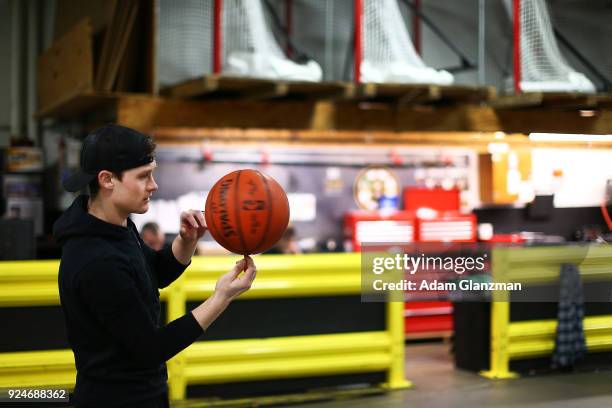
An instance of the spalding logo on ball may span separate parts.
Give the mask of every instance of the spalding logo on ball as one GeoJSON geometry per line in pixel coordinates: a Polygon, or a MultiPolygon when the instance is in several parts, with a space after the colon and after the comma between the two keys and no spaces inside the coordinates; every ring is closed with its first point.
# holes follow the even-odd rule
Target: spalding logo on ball
{"type": "Polygon", "coordinates": [[[207,226],[213,238],[226,249],[236,254],[247,255],[264,252],[278,242],[289,223],[289,205],[287,197],[281,186],[272,178],[256,170],[247,169],[232,172],[224,176],[216,182],[210,191],[206,200],[205,215],[207,226]]]}

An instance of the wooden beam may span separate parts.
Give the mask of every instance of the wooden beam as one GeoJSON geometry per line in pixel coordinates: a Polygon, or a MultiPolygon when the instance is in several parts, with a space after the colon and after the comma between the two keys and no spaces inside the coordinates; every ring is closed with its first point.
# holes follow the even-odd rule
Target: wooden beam
{"type": "Polygon", "coordinates": [[[612,108],[612,94],[608,93],[609,94],[601,94],[597,95],[597,104],[598,108],[604,109],[608,109],[612,108]]]}
{"type": "Polygon", "coordinates": [[[486,102],[495,97],[496,93],[495,88],[491,87],[455,85],[444,86],[438,85],[388,83],[384,84],[372,83],[361,84],[358,95],[362,99],[373,101],[387,101],[396,102],[401,106],[406,106],[412,104],[441,104],[464,103],[475,103],[486,102]]]}
{"type": "Polygon", "coordinates": [[[355,92],[354,84],[342,82],[311,82],[276,80],[239,77],[232,77],[217,75],[206,75],[199,78],[192,79],[165,89],[162,94],[173,97],[191,98],[198,97],[223,97],[249,99],[323,99],[331,98],[344,99],[353,97],[355,92]]]}
{"type": "Polygon", "coordinates": [[[359,88],[357,95],[358,98],[371,101],[388,101],[397,102],[403,105],[425,103],[429,103],[438,100],[441,94],[439,86],[433,85],[407,84],[385,83],[364,83],[359,88]]]}
{"type": "Polygon", "coordinates": [[[582,109],[594,108],[598,106],[598,100],[600,99],[598,95],[573,92],[527,92],[514,95],[507,95],[499,97],[491,103],[493,107],[500,109],[518,109],[530,107],[537,107],[561,109],[561,108],[582,109]]]}
{"type": "Polygon", "coordinates": [[[225,101],[189,100],[132,96],[124,96],[118,100],[117,120],[129,126],[144,130],[162,126],[187,126],[196,127],[297,129],[389,131],[503,131],[509,133],[521,133],[542,132],[565,133],[612,134],[612,110],[600,110],[592,117],[581,117],[578,111],[517,109],[513,110],[495,110],[491,108],[471,105],[447,106],[412,106],[400,107],[390,104],[376,103],[285,101],[225,101]]]}
{"type": "Polygon", "coordinates": [[[160,127],[249,128],[304,130],[341,130],[374,132],[379,131],[402,132],[406,131],[483,132],[529,133],[534,132],[592,134],[612,134],[612,110],[600,109],[586,114],[577,110],[531,109],[495,109],[486,106],[466,105],[420,105],[401,106],[393,104],[366,101],[354,102],[291,100],[274,101],[234,100],[191,100],[155,97],[138,94],[79,92],[66,97],[39,112],[38,117],[71,118],[95,111],[113,109],[106,118],[145,131],[160,127]]]}
{"type": "MultiPolygon", "coordinates": [[[[612,110],[601,110],[597,112],[591,117],[585,117],[581,116],[580,112],[575,110],[564,110],[541,109],[536,110],[522,109],[520,110],[499,110],[493,111],[497,122],[493,125],[498,130],[502,130],[511,133],[516,132],[529,133],[534,132],[557,133],[590,134],[612,134],[612,110]]],[[[488,126],[477,126],[483,130],[495,130],[488,126]]],[[[480,116],[480,112],[473,111],[474,116],[480,116]]]]}
{"type": "Polygon", "coordinates": [[[117,121],[127,126],[146,131],[161,126],[197,126],[227,128],[225,127],[260,128],[310,129],[316,104],[310,102],[292,101],[274,102],[250,101],[224,101],[190,100],[144,97],[124,97],[119,100],[117,109],[117,121]]]}
{"type": "Polygon", "coordinates": [[[285,83],[287,87],[287,92],[284,96],[285,98],[294,99],[340,99],[338,100],[350,99],[354,97],[356,92],[354,83],[336,81],[338,82],[293,82],[287,81],[285,83]]]}
{"type": "MultiPolygon", "coordinates": [[[[218,143],[223,144],[264,143],[281,144],[315,144],[338,145],[352,144],[365,146],[374,145],[386,145],[390,144],[452,146],[464,147],[468,146],[475,147],[485,151],[489,142],[495,140],[493,133],[484,135],[479,132],[402,132],[380,131],[373,132],[365,131],[314,130],[262,129],[239,129],[235,128],[223,129],[214,128],[158,127],[151,132],[155,138],[156,142],[166,144],[198,144],[205,140],[212,144],[218,143]]],[[[524,135],[507,135],[507,141],[516,144],[524,144],[529,143],[529,139],[524,135]]]]}
{"type": "Polygon", "coordinates": [[[165,95],[173,97],[191,98],[196,97],[229,97],[236,98],[253,97],[257,95],[273,93],[277,88],[278,82],[262,79],[234,77],[230,77],[218,75],[205,75],[205,76],[186,81],[177,85],[166,88],[161,92],[165,95]]]}
{"type": "Polygon", "coordinates": [[[443,102],[448,103],[478,103],[489,102],[497,97],[497,92],[495,87],[491,86],[478,86],[456,85],[451,86],[444,86],[440,87],[441,94],[439,99],[443,102]]]}
{"type": "Polygon", "coordinates": [[[197,145],[205,141],[212,146],[217,145],[277,144],[298,146],[303,145],[322,144],[333,146],[351,145],[364,147],[371,146],[391,145],[464,147],[473,149],[479,153],[488,154],[489,143],[506,143],[513,149],[522,151],[533,148],[591,148],[612,149],[612,143],[608,142],[533,142],[525,134],[505,134],[502,140],[498,138],[497,132],[411,132],[369,131],[313,130],[265,129],[211,128],[158,127],[151,131],[157,143],[166,144],[190,144],[197,145]]]}

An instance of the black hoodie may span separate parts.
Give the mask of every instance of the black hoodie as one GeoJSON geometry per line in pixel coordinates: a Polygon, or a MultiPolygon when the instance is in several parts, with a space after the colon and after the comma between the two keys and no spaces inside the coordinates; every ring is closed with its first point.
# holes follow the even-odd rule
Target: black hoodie
{"type": "Polygon", "coordinates": [[[66,322],[68,339],[74,352],[77,374],[74,399],[77,404],[105,407],[129,406],[139,401],[156,397],[167,391],[167,378],[166,361],[196,340],[204,332],[190,312],[166,325],[161,324],[160,313],[159,288],[167,287],[187,268],[176,260],[170,247],[155,252],[141,240],[132,221],[128,219],[127,227],[107,223],[87,213],[88,196],[81,194],[54,224],[54,236],[63,247],[58,279],[61,303],[66,322]]]}

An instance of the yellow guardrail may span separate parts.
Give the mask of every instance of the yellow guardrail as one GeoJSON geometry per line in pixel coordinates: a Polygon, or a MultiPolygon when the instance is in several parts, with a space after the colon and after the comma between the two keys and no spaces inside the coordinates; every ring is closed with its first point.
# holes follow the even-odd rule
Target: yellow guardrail
{"type": "MultiPolygon", "coordinates": [[[[582,280],[586,282],[591,281],[612,280],[612,245],[574,245],[574,246],[494,248],[492,255],[493,280],[497,282],[518,282],[530,284],[557,283],[562,263],[571,263],[578,265],[582,280]]],[[[508,292],[496,291],[493,295],[491,306],[490,369],[481,373],[485,377],[499,379],[516,378],[517,374],[509,370],[510,360],[540,357],[552,354],[557,324],[556,320],[534,320],[514,323],[510,319],[510,298],[508,292]]],[[[612,315],[585,317],[583,324],[588,352],[612,351],[612,315]]]]}
{"type": "Polygon", "coordinates": [[[51,350],[47,351],[28,351],[22,352],[0,353],[0,388],[22,387],[25,388],[38,387],[73,388],[76,377],[73,354],[71,350],[51,350]]]}
{"type": "MultiPolygon", "coordinates": [[[[388,302],[386,306],[386,330],[384,331],[196,342],[168,362],[170,399],[185,399],[187,385],[352,373],[387,371],[387,380],[384,386],[390,389],[406,388],[412,385],[404,377],[404,331],[403,302],[388,302]]],[[[258,276],[251,289],[238,299],[346,295],[360,293],[360,254],[312,254],[308,255],[268,255],[256,257],[258,276]]],[[[0,354],[0,387],[21,386],[25,387],[50,386],[70,388],[74,387],[75,371],[72,350],[12,352],[0,354]]],[[[0,307],[59,305],[57,282],[58,261],[17,261],[13,262],[0,262],[0,307]]],[[[186,301],[201,301],[212,293],[217,278],[227,271],[234,261],[231,257],[221,256],[195,257],[182,277],[161,292],[161,298],[167,302],[167,322],[186,314],[186,301]]]]}

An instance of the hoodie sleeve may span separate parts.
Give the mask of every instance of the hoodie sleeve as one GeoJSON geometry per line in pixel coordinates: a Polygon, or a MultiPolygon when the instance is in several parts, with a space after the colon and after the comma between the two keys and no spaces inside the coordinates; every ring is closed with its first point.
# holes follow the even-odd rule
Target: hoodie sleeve
{"type": "Polygon", "coordinates": [[[164,288],[168,286],[177,279],[178,279],[185,270],[191,263],[184,265],[177,261],[173,253],[171,245],[165,245],[161,250],[156,251],[149,247],[146,243],[142,242],[142,248],[145,256],[152,266],[157,278],[159,289],[164,288]]]}
{"type": "Polygon", "coordinates": [[[112,335],[119,342],[138,360],[145,364],[155,365],[166,361],[195,341],[204,331],[190,312],[162,327],[158,327],[153,321],[129,272],[129,266],[123,263],[120,259],[108,258],[90,263],[79,276],[77,283],[77,289],[80,297],[86,302],[94,316],[112,335]]]}

